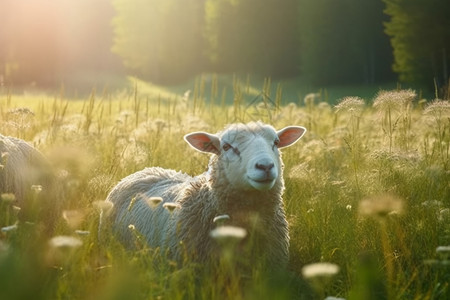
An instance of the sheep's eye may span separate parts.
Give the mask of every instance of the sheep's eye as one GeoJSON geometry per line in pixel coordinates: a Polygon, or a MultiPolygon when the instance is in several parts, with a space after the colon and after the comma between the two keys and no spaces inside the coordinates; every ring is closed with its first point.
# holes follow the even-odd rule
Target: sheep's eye
{"type": "Polygon", "coordinates": [[[280,140],[276,139],[274,142],[274,146],[278,147],[278,146],[280,142],[280,140]]]}
{"type": "Polygon", "coordinates": [[[227,151],[233,147],[229,144],[227,143],[225,143],[222,148],[223,148],[224,151],[227,151]]]}

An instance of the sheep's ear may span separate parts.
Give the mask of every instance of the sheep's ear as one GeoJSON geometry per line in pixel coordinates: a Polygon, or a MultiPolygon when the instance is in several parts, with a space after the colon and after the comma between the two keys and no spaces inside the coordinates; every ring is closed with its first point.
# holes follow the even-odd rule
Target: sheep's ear
{"type": "Polygon", "coordinates": [[[307,131],[306,128],[299,126],[290,126],[282,129],[277,132],[277,133],[279,140],[278,148],[282,148],[287,147],[293,144],[299,140],[304,134],[307,131]]]}
{"type": "Polygon", "coordinates": [[[220,140],[218,136],[204,132],[194,132],[184,136],[185,141],[191,146],[195,149],[201,152],[220,154],[220,140]]]}

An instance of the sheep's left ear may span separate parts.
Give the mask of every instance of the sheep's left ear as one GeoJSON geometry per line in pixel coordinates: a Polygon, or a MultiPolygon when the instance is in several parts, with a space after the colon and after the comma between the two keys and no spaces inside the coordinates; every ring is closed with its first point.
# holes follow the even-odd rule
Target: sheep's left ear
{"type": "Polygon", "coordinates": [[[278,148],[282,148],[287,147],[293,144],[299,140],[304,134],[307,131],[306,128],[299,126],[290,126],[282,129],[277,132],[277,133],[279,140],[278,148]]]}
{"type": "Polygon", "coordinates": [[[191,146],[195,149],[201,152],[220,154],[220,140],[218,136],[204,132],[194,132],[184,136],[184,140],[191,146]]]}

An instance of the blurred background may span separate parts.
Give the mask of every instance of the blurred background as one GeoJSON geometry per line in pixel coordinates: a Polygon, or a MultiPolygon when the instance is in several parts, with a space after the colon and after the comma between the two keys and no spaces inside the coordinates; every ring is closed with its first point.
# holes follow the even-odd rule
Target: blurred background
{"type": "Polygon", "coordinates": [[[62,85],[81,89],[98,85],[121,86],[126,75],[132,75],[144,80],[163,85],[174,85],[188,81],[202,73],[230,74],[235,73],[275,79],[295,78],[300,82],[314,86],[349,85],[378,85],[398,82],[416,88],[439,91],[441,98],[447,94],[450,66],[450,1],[444,0],[204,0],[0,0],[0,85],[18,88],[54,88],[62,85]]]}

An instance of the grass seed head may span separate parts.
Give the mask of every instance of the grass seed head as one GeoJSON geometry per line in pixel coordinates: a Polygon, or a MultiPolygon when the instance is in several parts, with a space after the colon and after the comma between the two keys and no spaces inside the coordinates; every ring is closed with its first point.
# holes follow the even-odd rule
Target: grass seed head
{"type": "Polygon", "coordinates": [[[415,91],[408,89],[409,90],[380,91],[374,100],[373,107],[380,111],[384,112],[389,111],[399,111],[403,108],[409,107],[410,103],[415,99],[417,95],[415,91]]]}
{"type": "Polygon", "coordinates": [[[335,106],[336,112],[336,113],[343,112],[347,112],[355,116],[359,116],[362,112],[364,108],[365,102],[364,104],[364,100],[359,97],[345,97],[340,101],[338,105],[335,106]]]}

